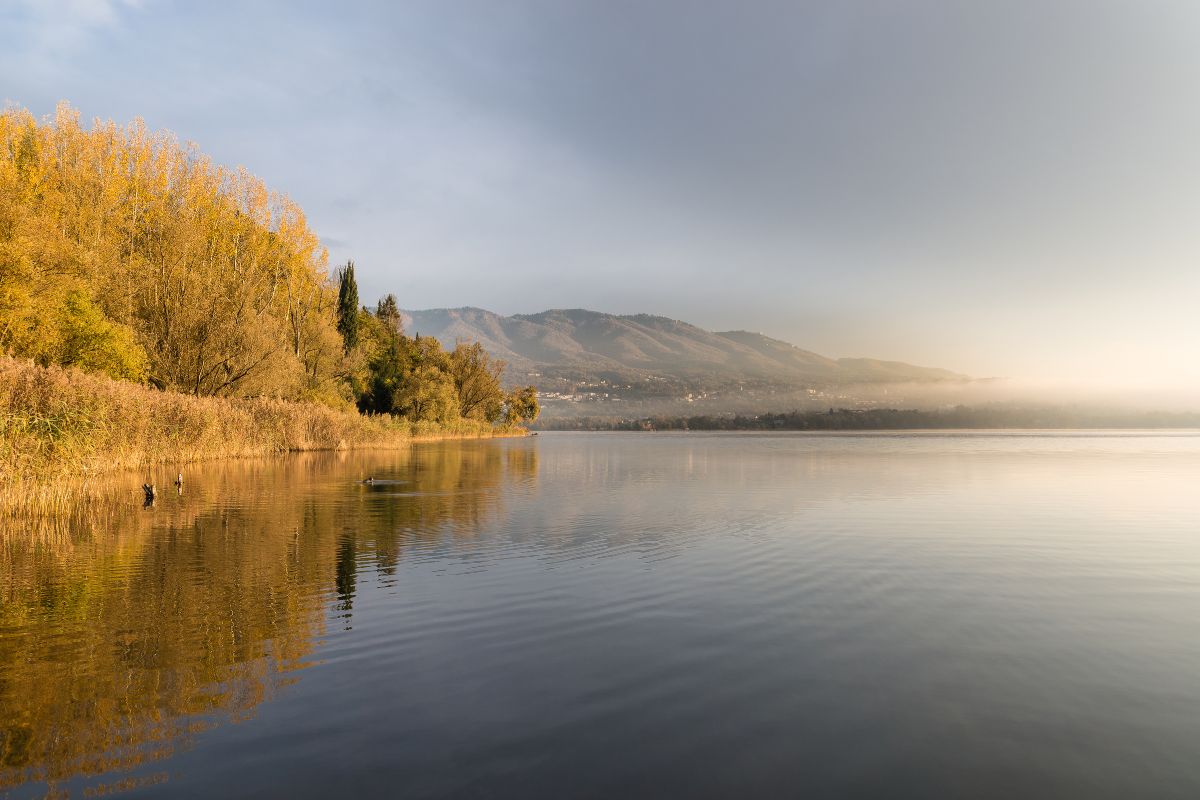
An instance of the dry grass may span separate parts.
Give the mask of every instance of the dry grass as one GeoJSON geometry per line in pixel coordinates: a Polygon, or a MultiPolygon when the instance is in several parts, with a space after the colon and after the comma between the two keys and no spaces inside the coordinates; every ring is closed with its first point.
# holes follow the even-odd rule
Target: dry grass
{"type": "Polygon", "coordinates": [[[419,439],[487,437],[506,432],[470,419],[449,427],[340,411],[325,406],[268,399],[236,400],[163,392],[70,369],[40,367],[31,362],[0,356],[0,513],[52,513],[84,500],[102,500],[103,490],[89,483],[98,475],[116,470],[148,470],[157,465],[174,465],[216,458],[259,456],[292,451],[403,447],[419,439]]]}

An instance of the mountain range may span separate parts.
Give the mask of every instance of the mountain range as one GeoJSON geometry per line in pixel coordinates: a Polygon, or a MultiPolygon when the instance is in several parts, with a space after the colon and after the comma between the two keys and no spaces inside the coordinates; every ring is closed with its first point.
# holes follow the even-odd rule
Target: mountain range
{"type": "Polygon", "coordinates": [[[507,362],[509,383],[533,382],[569,392],[572,385],[620,384],[624,386],[668,384],[676,391],[711,388],[743,382],[781,386],[842,386],[867,383],[963,381],[968,377],[943,369],[865,358],[829,358],[761,334],[745,331],[710,332],[683,321],[648,314],[616,315],[581,309],[556,309],[534,314],[503,316],[480,308],[413,310],[401,312],[406,333],[433,336],[449,348],[459,341],[479,341],[491,355],[507,362]]]}

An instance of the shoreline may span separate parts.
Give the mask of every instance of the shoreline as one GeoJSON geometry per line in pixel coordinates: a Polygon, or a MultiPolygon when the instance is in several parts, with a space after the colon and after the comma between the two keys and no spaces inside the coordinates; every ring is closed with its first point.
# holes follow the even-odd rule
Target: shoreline
{"type": "Polygon", "coordinates": [[[577,434],[668,435],[672,436],[693,435],[743,435],[766,436],[793,435],[818,437],[879,436],[914,434],[928,434],[952,436],[988,435],[1053,435],[1138,436],[1187,436],[1200,435],[1200,426],[1186,427],[1118,426],[1066,427],[1011,427],[940,428],[936,427],[912,428],[763,429],[747,428],[719,428],[616,429],[563,428],[537,429],[529,433],[542,435],[577,434]]]}
{"type": "MultiPolygon", "coordinates": [[[[147,479],[140,469],[126,465],[95,469],[80,477],[13,479],[9,476],[0,487],[0,535],[4,532],[6,521],[10,524],[51,517],[68,517],[88,509],[133,503],[142,497],[141,483],[147,479]]],[[[150,466],[150,482],[162,494],[171,490],[178,470],[186,465],[207,466],[224,462],[280,460],[304,454],[325,454],[374,451],[379,452],[406,450],[416,445],[455,441],[473,441],[528,437],[530,432],[520,429],[497,429],[491,432],[460,432],[426,433],[388,442],[362,443],[337,447],[310,447],[258,453],[246,452],[207,455],[176,462],[168,458],[157,459],[150,466]]],[[[184,486],[188,483],[184,470],[184,486]]]]}
{"type": "Polygon", "coordinates": [[[0,355],[0,513],[2,517],[19,517],[62,514],[80,502],[101,501],[92,487],[111,474],[168,471],[170,485],[181,465],[232,458],[266,457],[299,452],[368,449],[402,449],[419,442],[526,436],[527,430],[465,418],[448,425],[409,421],[384,415],[364,415],[355,410],[267,398],[239,399],[182,395],[60,367],[42,367],[26,361],[0,355]]]}

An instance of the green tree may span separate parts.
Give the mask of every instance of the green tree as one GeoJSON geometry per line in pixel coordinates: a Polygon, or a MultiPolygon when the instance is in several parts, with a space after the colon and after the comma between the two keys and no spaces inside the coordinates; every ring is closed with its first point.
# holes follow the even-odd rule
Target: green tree
{"type": "Polygon", "coordinates": [[[48,356],[47,361],[95,372],[101,372],[115,378],[139,381],[146,380],[148,361],[145,351],[138,345],[134,332],[128,327],[111,322],[82,290],[70,290],[66,295],[60,312],[54,321],[56,330],[47,332],[48,356]]]}
{"type": "Polygon", "coordinates": [[[393,412],[413,421],[425,421],[446,424],[452,422],[460,416],[457,396],[451,376],[432,364],[422,364],[404,374],[393,395],[393,412]]]}
{"type": "Polygon", "coordinates": [[[343,340],[345,352],[350,352],[357,346],[359,335],[359,298],[354,269],[354,262],[350,260],[343,269],[338,272],[339,288],[337,306],[337,326],[343,340]]]}
{"type": "Polygon", "coordinates": [[[396,394],[400,385],[413,368],[414,362],[413,343],[405,337],[389,335],[377,318],[369,317],[371,323],[370,330],[374,339],[374,351],[367,365],[366,388],[358,398],[358,406],[363,412],[378,413],[399,413],[396,402],[396,394]]]}
{"type": "Polygon", "coordinates": [[[450,368],[450,358],[435,337],[401,338],[406,345],[411,359],[411,367],[400,380],[393,394],[393,412],[413,421],[426,421],[444,423],[451,423],[460,416],[459,402],[450,368]]]}
{"type": "Polygon", "coordinates": [[[494,422],[500,418],[503,412],[505,397],[500,381],[505,365],[503,361],[493,360],[479,342],[470,344],[459,343],[449,355],[449,370],[454,383],[459,405],[459,410],[462,417],[494,422]]]}

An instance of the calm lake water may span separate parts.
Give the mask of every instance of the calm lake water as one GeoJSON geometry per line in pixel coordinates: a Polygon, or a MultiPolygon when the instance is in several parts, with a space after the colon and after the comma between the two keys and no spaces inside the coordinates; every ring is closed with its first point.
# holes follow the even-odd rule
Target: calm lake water
{"type": "Polygon", "coordinates": [[[190,468],[182,497],[169,492],[151,509],[129,506],[62,530],[8,530],[0,554],[0,794],[32,796],[307,797],[1200,797],[1200,437],[1188,434],[975,434],[894,435],[550,434],[519,440],[432,444],[401,452],[322,454],[190,468]]]}

